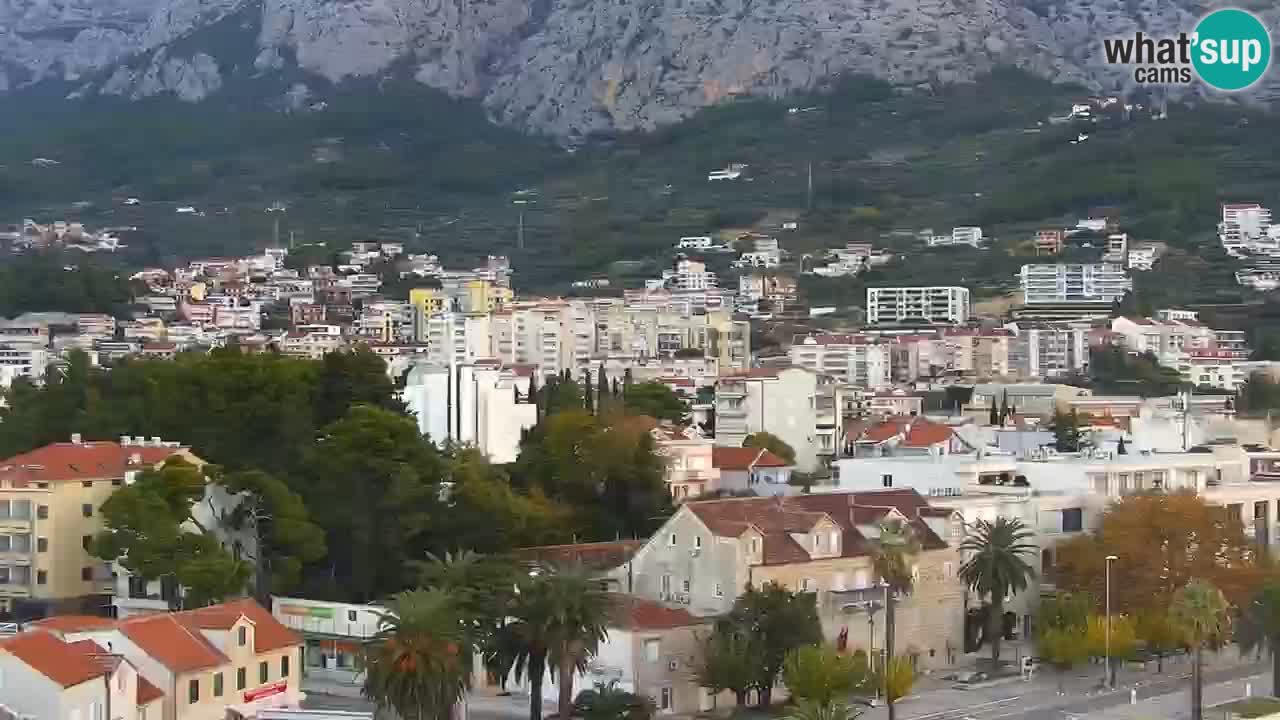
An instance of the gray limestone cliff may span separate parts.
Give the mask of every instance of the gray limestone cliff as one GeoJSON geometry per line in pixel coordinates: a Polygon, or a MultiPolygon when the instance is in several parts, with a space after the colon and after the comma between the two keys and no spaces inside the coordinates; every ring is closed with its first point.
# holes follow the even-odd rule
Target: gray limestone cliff
{"type": "MultiPolygon", "coordinates": [[[[408,67],[422,85],[482,101],[495,121],[562,136],[614,129],[652,128],[676,121],[728,97],[745,94],[779,97],[808,89],[833,75],[852,72],[871,74],[904,86],[963,81],[998,64],[1014,64],[1051,80],[1077,82],[1101,91],[1126,91],[1131,83],[1127,72],[1104,64],[1101,39],[1140,30],[1157,35],[1192,29],[1203,5],[1185,0],[0,0],[0,90],[54,79],[79,85],[96,76],[96,91],[131,97],[170,93],[189,101],[205,100],[226,84],[229,66],[259,74],[279,72],[287,65],[332,82],[408,67]],[[226,58],[200,46],[201,32],[234,12],[253,19],[248,57],[226,58]]],[[[1280,73],[1274,73],[1250,98],[1271,101],[1280,89],[1280,73]]],[[[1280,19],[1280,7],[1263,12],[1270,26],[1280,19]]]]}

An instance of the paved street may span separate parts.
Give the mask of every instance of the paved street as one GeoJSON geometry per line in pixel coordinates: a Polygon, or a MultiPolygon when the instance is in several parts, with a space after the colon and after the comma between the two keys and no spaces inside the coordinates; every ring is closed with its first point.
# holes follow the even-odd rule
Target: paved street
{"type": "MultiPolygon", "coordinates": [[[[1138,704],[1130,706],[1130,687],[1125,686],[1111,692],[1089,690],[1098,678],[1076,678],[1065,697],[1057,695],[1057,681],[1050,674],[1026,683],[1022,681],[971,690],[941,689],[927,692],[899,703],[897,716],[902,720],[1064,720],[1105,718],[1117,720],[1174,720],[1185,715],[1188,706],[1189,676],[1184,662],[1169,668],[1164,676],[1154,675],[1137,682],[1138,704]]],[[[1254,695],[1270,692],[1268,669],[1255,663],[1241,666],[1209,670],[1206,674],[1205,706],[1244,696],[1246,682],[1251,682],[1254,695]]],[[[880,720],[888,716],[882,707],[862,716],[867,720],[880,720]]]]}

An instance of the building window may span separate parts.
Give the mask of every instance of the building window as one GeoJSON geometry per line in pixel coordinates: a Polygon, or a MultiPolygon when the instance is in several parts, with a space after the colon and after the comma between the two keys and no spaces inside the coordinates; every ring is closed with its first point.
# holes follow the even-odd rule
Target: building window
{"type": "Polygon", "coordinates": [[[714,595],[718,598],[723,597],[723,592],[722,587],[720,583],[715,583],[714,588],[714,595]]]}
{"type": "Polygon", "coordinates": [[[269,679],[269,664],[265,661],[259,662],[259,683],[267,683],[269,679]]]}
{"type": "Polygon", "coordinates": [[[357,611],[353,610],[348,610],[347,612],[348,622],[357,622],[357,611]]]}
{"type": "Polygon", "coordinates": [[[37,540],[37,552],[43,553],[48,551],[48,538],[44,537],[38,537],[37,540]]]}
{"type": "Polygon", "coordinates": [[[283,678],[288,678],[290,670],[289,661],[289,656],[286,655],[281,657],[280,670],[280,676],[283,678]]]}
{"type": "Polygon", "coordinates": [[[46,505],[38,505],[37,508],[37,519],[48,519],[49,515],[49,507],[46,505]]]}
{"type": "Polygon", "coordinates": [[[82,514],[84,518],[89,518],[93,516],[93,508],[92,504],[82,504],[82,514]]]}
{"type": "Polygon", "coordinates": [[[82,581],[92,581],[92,567],[82,567],[81,575],[82,581]]]}
{"type": "Polygon", "coordinates": [[[668,546],[672,547],[676,546],[677,542],[677,537],[675,533],[670,533],[668,539],[668,546]]]}
{"type": "Polygon", "coordinates": [[[882,487],[889,488],[893,486],[893,476],[890,474],[882,474],[882,487]]]}
{"type": "Polygon", "coordinates": [[[700,536],[695,536],[694,543],[694,548],[699,550],[702,546],[702,541],[700,536]]]}
{"type": "Polygon", "coordinates": [[[82,535],[82,548],[87,552],[89,551],[92,543],[93,539],[91,535],[82,535]]]}
{"type": "Polygon", "coordinates": [[[1064,533],[1069,532],[1080,532],[1083,528],[1083,513],[1082,508],[1067,508],[1062,510],[1062,530],[1064,533]]]}
{"type": "Polygon", "coordinates": [[[43,585],[47,584],[47,570],[37,570],[37,585],[43,585]]]}
{"type": "Polygon", "coordinates": [[[82,481],[82,487],[88,488],[92,488],[93,484],[93,480],[84,480],[86,481],[82,481]]]}
{"type": "Polygon", "coordinates": [[[660,639],[647,639],[644,643],[645,660],[649,662],[655,662],[658,660],[660,653],[660,639]]]}
{"type": "Polygon", "coordinates": [[[684,579],[682,582],[682,592],[687,593],[690,591],[690,580],[684,579]]]}
{"type": "Polygon", "coordinates": [[[199,701],[199,683],[198,679],[193,679],[189,681],[188,688],[188,694],[189,704],[193,704],[199,701]]]}
{"type": "Polygon", "coordinates": [[[237,669],[237,690],[242,690],[246,688],[247,681],[246,676],[246,668],[241,667],[237,669]]]}
{"type": "Polygon", "coordinates": [[[672,708],[672,688],[668,687],[663,687],[660,691],[659,709],[664,712],[671,712],[672,708]]]}
{"type": "Polygon", "coordinates": [[[241,625],[237,630],[237,642],[240,647],[244,647],[247,642],[247,628],[241,625]]]}
{"type": "Polygon", "coordinates": [[[759,551],[759,538],[752,538],[750,542],[750,551],[753,556],[758,555],[759,551]]]}
{"type": "Polygon", "coordinates": [[[219,672],[214,674],[213,679],[213,697],[221,697],[223,694],[223,674],[219,672]]]}
{"type": "Polygon", "coordinates": [[[124,483],[123,479],[116,478],[111,481],[113,487],[121,487],[124,483]]]}

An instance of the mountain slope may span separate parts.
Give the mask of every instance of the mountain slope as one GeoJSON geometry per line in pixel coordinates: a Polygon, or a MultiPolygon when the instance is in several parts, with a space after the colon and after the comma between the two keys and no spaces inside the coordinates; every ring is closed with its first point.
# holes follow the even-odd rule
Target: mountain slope
{"type": "MultiPolygon", "coordinates": [[[[1103,64],[1101,38],[1137,31],[1164,34],[1191,28],[1204,7],[1194,0],[637,0],[65,0],[4,0],[0,14],[0,89],[54,80],[79,85],[77,96],[99,93],[138,97],[169,93],[193,102],[224,91],[232,74],[264,77],[297,69],[303,78],[289,86],[306,98],[320,86],[404,68],[421,84],[458,96],[479,99],[497,122],[564,137],[616,130],[650,129],[686,118],[699,109],[742,93],[778,98],[814,88],[835,75],[860,72],[906,87],[971,79],[997,65],[1014,64],[1045,78],[1110,91],[1127,89],[1128,74],[1103,64]],[[220,56],[208,48],[207,31],[232,16],[241,37],[235,57],[220,56]]],[[[1280,87],[1280,73],[1272,73],[1266,86],[1249,94],[1251,99],[1271,99],[1280,87]]],[[[1271,25],[1280,17],[1280,9],[1267,2],[1261,8],[1271,25]]]]}

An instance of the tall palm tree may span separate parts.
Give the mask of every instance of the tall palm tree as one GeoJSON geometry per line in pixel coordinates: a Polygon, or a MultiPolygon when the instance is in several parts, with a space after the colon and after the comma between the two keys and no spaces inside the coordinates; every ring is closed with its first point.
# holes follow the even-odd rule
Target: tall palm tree
{"type": "Polygon", "coordinates": [[[1249,605],[1241,611],[1238,623],[1234,630],[1234,637],[1244,652],[1249,652],[1258,649],[1265,649],[1270,653],[1272,661],[1273,689],[1280,689],[1280,579],[1273,578],[1266,581],[1253,596],[1249,605]]]}
{"type": "Polygon", "coordinates": [[[1031,540],[1034,534],[1020,520],[1000,517],[994,523],[982,520],[978,521],[960,546],[961,553],[970,553],[960,568],[959,577],[972,590],[982,596],[989,597],[988,633],[992,644],[992,671],[998,670],[1003,630],[1003,616],[1004,600],[1008,595],[1025,590],[1035,573],[1027,558],[1038,554],[1038,548],[1031,540]]]}
{"type": "MultiPolygon", "coordinates": [[[[886,588],[885,661],[894,659],[896,626],[896,600],[899,595],[909,595],[913,588],[913,560],[920,550],[920,544],[911,525],[899,518],[891,518],[880,523],[878,539],[873,550],[873,568],[886,588]]],[[[885,693],[889,720],[895,719],[895,703],[885,693]]]]}
{"type": "Polygon", "coordinates": [[[1170,609],[1171,618],[1185,633],[1194,653],[1191,695],[1192,720],[1203,720],[1202,697],[1203,674],[1202,665],[1204,645],[1221,640],[1226,634],[1229,622],[1228,605],[1220,590],[1207,581],[1193,580],[1175,593],[1170,609]]]}
{"type": "Polygon", "coordinates": [[[580,569],[556,569],[548,568],[535,571],[521,581],[509,607],[509,622],[497,630],[497,640],[491,652],[496,666],[514,669],[516,678],[527,677],[531,683],[530,704],[530,720],[541,720],[543,676],[549,668],[559,685],[558,701],[560,717],[569,718],[573,708],[573,674],[583,670],[605,636],[614,603],[600,582],[580,569]]]}
{"type": "Polygon", "coordinates": [[[389,708],[408,720],[449,720],[454,706],[470,686],[471,644],[464,615],[451,595],[440,590],[412,590],[395,595],[387,604],[388,611],[379,619],[379,631],[364,647],[366,673],[362,694],[382,708],[389,708]]]}

